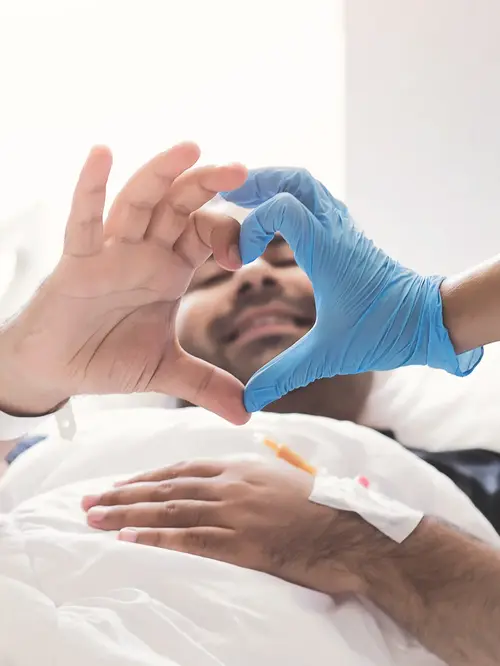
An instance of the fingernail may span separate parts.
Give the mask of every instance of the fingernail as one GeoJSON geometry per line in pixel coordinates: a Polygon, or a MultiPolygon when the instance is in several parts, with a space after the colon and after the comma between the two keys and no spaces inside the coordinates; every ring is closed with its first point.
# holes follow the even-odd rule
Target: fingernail
{"type": "Polygon", "coordinates": [[[97,506],[93,506],[95,507],[90,508],[88,512],[88,518],[91,522],[96,523],[101,522],[105,517],[108,511],[105,507],[97,506]]]}
{"type": "Polygon", "coordinates": [[[136,542],[138,537],[138,534],[136,530],[129,528],[125,528],[119,532],[118,539],[123,541],[130,542],[136,542]]]}
{"type": "Polygon", "coordinates": [[[126,485],[128,482],[128,480],[120,480],[122,481],[117,481],[113,483],[113,487],[120,487],[126,485]]]}
{"type": "Polygon", "coordinates": [[[81,504],[84,511],[88,511],[90,508],[99,504],[100,496],[96,495],[89,495],[83,497],[82,502],[81,504]]]}
{"type": "Polygon", "coordinates": [[[242,262],[238,245],[232,245],[229,249],[229,257],[234,265],[240,266],[241,268],[242,262]]]}

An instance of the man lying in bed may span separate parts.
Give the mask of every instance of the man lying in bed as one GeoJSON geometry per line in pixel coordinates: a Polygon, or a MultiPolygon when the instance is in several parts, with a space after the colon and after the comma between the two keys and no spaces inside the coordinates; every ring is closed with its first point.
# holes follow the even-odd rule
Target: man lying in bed
{"type": "MultiPolygon", "coordinates": [[[[73,444],[54,438],[26,452],[4,477],[0,489],[0,602],[2,625],[0,663],[83,664],[273,664],[282,659],[293,666],[314,661],[349,664],[428,665],[441,663],[434,653],[453,665],[497,663],[500,565],[497,536],[489,524],[449,480],[384,436],[351,423],[301,414],[258,414],[241,429],[198,409],[170,411],[152,409],[96,414],[78,428],[73,444]],[[427,515],[401,544],[351,512],[335,510],[309,500],[313,476],[266,456],[262,440],[267,437],[298,450],[313,464],[341,477],[367,476],[373,488],[427,515]],[[112,482],[156,467],[159,471],[137,477],[134,482],[113,488],[112,482]],[[80,510],[81,496],[88,523],[80,510]],[[27,620],[32,630],[26,641],[27,620]]],[[[201,404],[236,424],[245,423],[241,383],[222,369],[187,355],[176,342],[175,325],[185,347],[247,377],[252,370],[308,329],[314,317],[310,288],[283,244],[276,240],[263,260],[230,277],[206,261],[211,250],[225,269],[239,268],[229,249],[237,238],[238,228],[223,216],[195,211],[218,190],[239,186],[246,175],[240,167],[188,169],[198,157],[195,147],[185,144],[155,158],[130,181],[112,207],[102,236],[101,221],[105,184],[110,165],[107,151],[94,151],[84,169],[74,199],[61,262],[24,312],[4,328],[0,336],[0,404],[9,414],[40,415],[60,406],[70,394],[153,390],[180,395],[184,401],[201,404]],[[210,316],[202,292],[220,287],[210,316]]],[[[321,383],[282,400],[277,409],[330,416],[329,401],[335,400],[338,417],[354,420],[369,388],[370,376],[321,383]],[[342,391],[349,386],[357,398],[356,410],[344,403],[342,391]]],[[[6,440],[39,419],[18,419],[2,414],[2,435],[6,440]]]]}
{"type": "MultiPolygon", "coordinates": [[[[181,343],[189,352],[230,372],[244,383],[262,366],[294,343],[312,327],[315,319],[314,295],[310,281],[296,263],[292,252],[281,236],[276,236],[260,259],[235,273],[224,270],[211,258],[195,273],[187,294],[183,299],[178,321],[178,330],[181,343]]],[[[496,452],[474,449],[455,451],[427,452],[424,447],[413,452],[434,466],[454,481],[499,531],[500,527],[500,457],[496,452]]],[[[342,376],[321,380],[289,394],[267,407],[267,411],[279,413],[298,413],[359,422],[364,406],[372,385],[372,374],[342,376]]],[[[393,437],[392,432],[384,432],[388,436],[393,437]]]]}
{"type": "MultiPolygon", "coordinates": [[[[305,334],[315,321],[315,304],[311,283],[303,271],[298,268],[291,250],[280,236],[276,236],[260,259],[235,273],[221,268],[212,257],[197,270],[182,302],[178,319],[178,333],[182,346],[191,353],[229,372],[244,383],[262,366],[305,334]]],[[[423,449],[412,451],[453,480],[495,527],[500,531],[500,456],[495,452],[472,448],[455,451],[432,452],[426,450],[422,441],[423,449]]],[[[297,413],[358,422],[372,386],[372,374],[365,374],[321,380],[288,394],[268,407],[267,411],[278,413],[297,413]]],[[[41,436],[24,438],[5,456],[8,463],[40,440],[41,436]]],[[[383,433],[394,439],[391,432],[383,433]]],[[[179,406],[187,405],[180,400],[179,406]]]]}

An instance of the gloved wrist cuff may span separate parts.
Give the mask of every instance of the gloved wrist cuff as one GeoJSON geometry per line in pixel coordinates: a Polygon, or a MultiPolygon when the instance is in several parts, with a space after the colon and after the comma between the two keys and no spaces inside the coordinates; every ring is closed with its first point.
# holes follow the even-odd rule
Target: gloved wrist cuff
{"type": "Polygon", "coordinates": [[[441,276],[432,276],[428,278],[429,289],[428,302],[430,307],[429,318],[429,332],[427,356],[427,365],[434,368],[441,369],[460,377],[468,376],[477,366],[484,355],[484,351],[482,347],[460,354],[456,354],[447,329],[444,324],[442,299],[440,289],[442,283],[445,278],[441,276]]]}

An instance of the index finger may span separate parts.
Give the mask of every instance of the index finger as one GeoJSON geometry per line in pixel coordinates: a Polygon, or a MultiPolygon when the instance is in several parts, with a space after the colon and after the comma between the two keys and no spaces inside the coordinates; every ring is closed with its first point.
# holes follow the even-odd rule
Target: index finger
{"type": "Polygon", "coordinates": [[[169,200],[174,210],[188,215],[213,199],[220,190],[231,191],[243,185],[247,176],[247,170],[245,166],[237,163],[219,166],[205,166],[188,171],[177,178],[170,189],[169,200]]]}
{"type": "MultiPolygon", "coordinates": [[[[279,231],[294,253],[298,265],[308,276],[312,281],[314,262],[319,259],[315,255],[316,238],[321,229],[321,224],[317,219],[302,203],[289,193],[281,193],[260,205],[248,215],[242,224],[240,235],[240,250],[242,262],[246,265],[262,255],[270,242],[279,231]]],[[[320,241],[319,245],[325,251],[325,243],[320,241]]]]}
{"type": "MultiPolygon", "coordinates": [[[[247,173],[245,167],[238,164],[218,167],[210,166],[191,169],[181,174],[172,184],[168,193],[156,207],[151,219],[147,232],[146,238],[154,239],[169,248],[175,245],[175,249],[179,249],[179,241],[187,234],[193,231],[192,226],[189,221],[192,214],[200,208],[214,197],[220,189],[228,190],[239,187],[244,181],[247,173]]],[[[196,244],[197,239],[195,234],[194,240],[196,244]]],[[[189,250],[186,255],[189,260],[189,250]]],[[[207,259],[207,254],[202,260],[207,259]]]]}
{"type": "Polygon", "coordinates": [[[135,173],[115,199],[108,216],[105,226],[105,232],[107,236],[113,236],[134,242],[142,239],[150,223],[154,208],[164,197],[177,177],[196,163],[200,155],[200,148],[195,143],[186,142],[177,145],[167,151],[156,156],[135,173]]]}
{"type": "Polygon", "coordinates": [[[169,480],[181,477],[192,477],[209,478],[217,476],[223,473],[225,466],[222,461],[200,460],[193,460],[180,462],[158,469],[142,473],[122,481],[116,482],[113,486],[118,487],[136,483],[155,482],[169,480]]]}
{"type": "Polygon", "coordinates": [[[102,218],[106,196],[106,187],[112,164],[112,154],[106,146],[95,146],[91,151],[80,174],[74,193],[65,233],[64,244],[64,253],[74,256],[89,256],[100,251],[102,244],[102,218]]]}
{"type": "Polygon", "coordinates": [[[320,217],[328,213],[334,205],[342,215],[347,215],[347,208],[343,203],[333,197],[323,184],[312,176],[310,172],[305,169],[277,167],[250,170],[246,181],[243,186],[236,190],[221,192],[221,196],[228,201],[249,208],[253,208],[281,193],[289,193],[297,199],[314,215],[320,217]]]}

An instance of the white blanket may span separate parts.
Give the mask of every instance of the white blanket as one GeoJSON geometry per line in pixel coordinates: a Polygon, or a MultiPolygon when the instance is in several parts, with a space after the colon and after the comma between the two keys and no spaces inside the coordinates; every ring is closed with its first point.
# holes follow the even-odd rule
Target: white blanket
{"type": "Polygon", "coordinates": [[[339,475],[366,475],[373,486],[412,506],[444,518],[497,545],[499,541],[493,529],[449,480],[380,434],[352,424],[298,415],[256,414],[249,425],[238,429],[200,410],[133,409],[97,413],[80,425],[76,439],[70,443],[55,439],[32,448],[15,462],[0,484],[0,665],[5,666],[253,666],[327,664],[347,666],[431,666],[441,664],[379,611],[356,598],[334,600],[263,574],[202,558],[116,541],[116,534],[90,530],[80,507],[81,495],[109,487],[114,479],[188,458],[254,455],[271,455],[258,441],[258,434],[269,436],[296,449],[313,463],[339,475]]]}

